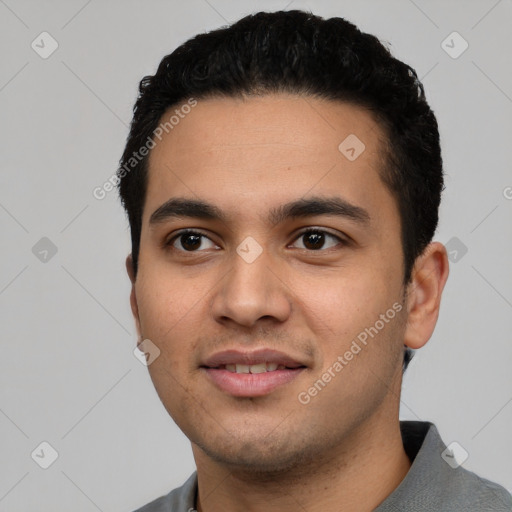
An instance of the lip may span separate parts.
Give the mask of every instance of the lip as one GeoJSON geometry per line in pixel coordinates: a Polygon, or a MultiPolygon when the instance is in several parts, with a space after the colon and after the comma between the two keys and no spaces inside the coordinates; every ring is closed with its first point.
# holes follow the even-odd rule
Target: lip
{"type": "Polygon", "coordinates": [[[226,350],[215,354],[207,359],[201,367],[213,384],[222,391],[232,396],[239,397],[258,397],[268,395],[280,387],[291,382],[296,378],[306,369],[306,365],[296,359],[281,352],[269,349],[260,349],[253,351],[226,350]],[[219,367],[228,364],[242,364],[249,365],[258,364],[265,362],[286,366],[288,368],[256,374],[235,373],[219,367]]]}
{"type": "Polygon", "coordinates": [[[242,364],[251,365],[266,362],[285,366],[289,368],[297,368],[307,365],[282,352],[270,349],[263,348],[258,350],[248,351],[242,351],[234,349],[219,352],[206,359],[201,366],[209,368],[216,368],[222,365],[231,364],[242,364]]]}
{"type": "Polygon", "coordinates": [[[284,385],[295,379],[306,368],[302,367],[293,369],[278,370],[256,374],[242,374],[234,373],[224,369],[208,368],[201,368],[207,375],[216,386],[222,391],[236,397],[256,397],[268,395],[279,387],[284,385]]]}

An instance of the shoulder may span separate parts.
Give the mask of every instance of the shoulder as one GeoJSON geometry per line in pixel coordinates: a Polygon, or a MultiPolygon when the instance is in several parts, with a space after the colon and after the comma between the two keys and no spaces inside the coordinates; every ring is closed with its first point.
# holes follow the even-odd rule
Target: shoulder
{"type": "Polygon", "coordinates": [[[458,502],[468,510],[476,512],[512,512],[512,495],[504,488],[498,484],[481,477],[474,473],[460,467],[452,473],[449,489],[450,495],[459,497],[458,502]]]}
{"type": "Polygon", "coordinates": [[[149,503],[133,512],[171,512],[170,504],[172,492],[165,496],[163,496],[149,503]]]}
{"type": "Polygon", "coordinates": [[[173,490],[168,494],[153,501],[134,511],[135,512],[195,512],[194,507],[197,488],[197,472],[194,472],[182,486],[173,490]]]}
{"type": "Polygon", "coordinates": [[[512,496],[503,487],[464,468],[459,464],[453,451],[443,442],[435,425],[429,422],[401,422],[401,428],[404,448],[412,463],[409,471],[399,486],[393,492],[378,508],[378,512],[396,512],[405,510],[417,512],[429,512],[435,510],[450,512],[470,511],[475,512],[512,512],[512,496]]]}

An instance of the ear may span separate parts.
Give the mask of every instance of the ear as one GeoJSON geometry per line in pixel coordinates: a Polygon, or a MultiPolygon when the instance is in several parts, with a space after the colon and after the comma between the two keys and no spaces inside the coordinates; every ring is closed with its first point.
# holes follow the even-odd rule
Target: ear
{"type": "Polygon", "coordinates": [[[141,328],[138,307],[136,296],[135,287],[136,278],[133,263],[133,259],[131,254],[129,254],[126,259],[126,269],[132,285],[130,296],[130,303],[133,316],[135,321],[137,332],[138,340],[141,340],[141,328]]]}
{"type": "Polygon", "coordinates": [[[442,293],[449,274],[449,266],[447,252],[444,246],[438,242],[430,243],[423,253],[417,258],[412,272],[411,281],[407,287],[407,308],[408,314],[404,340],[405,345],[413,349],[418,349],[425,345],[432,335],[438,318],[442,293]]]}

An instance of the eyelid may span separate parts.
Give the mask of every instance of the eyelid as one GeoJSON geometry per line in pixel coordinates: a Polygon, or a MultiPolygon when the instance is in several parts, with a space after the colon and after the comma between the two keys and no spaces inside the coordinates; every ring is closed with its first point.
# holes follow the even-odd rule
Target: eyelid
{"type": "MultiPolygon", "coordinates": [[[[328,230],[324,228],[312,226],[308,226],[310,227],[304,228],[300,231],[294,236],[293,243],[294,243],[302,236],[311,232],[317,233],[319,232],[332,237],[338,240],[338,242],[344,245],[350,243],[350,238],[346,235],[339,233],[335,234],[328,230]]],[[[310,250],[306,249],[299,249],[301,250],[305,250],[309,252],[325,252],[329,249],[310,250]]]]}
{"type": "MultiPolygon", "coordinates": [[[[184,251],[173,247],[174,241],[181,236],[186,234],[197,235],[206,238],[216,245],[214,241],[206,234],[199,229],[191,228],[185,228],[174,233],[171,237],[164,238],[162,245],[163,250],[164,249],[172,248],[180,252],[190,253],[191,254],[195,252],[203,252],[201,251],[184,251]]],[[[336,239],[343,245],[350,243],[350,239],[347,235],[335,234],[324,228],[312,226],[304,228],[295,234],[292,243],[294,243],[302,236],[311,232],[319,233],[318,232],[331,236],[336,239]]],[[[326,249],[313,250],[307,249],[299,249],[311,252],[326,252],[326,249]]]]}
{"type": "Polygon", "coordinates": [[[190,253],[197,252],[202,252],[200,251],[185,251],[171,247],[176,239],[183,235],[191,234],[192,235],[197,235],[206,238],[215,244],[215,242],[206,234],[200,230],[195,228],[185,228],[179,231],[172,234],[172,236],[164,238],[162,244],[162,249],[167,249],[171,248],[177,250],[181,252],[186,252],[190,253]]]}

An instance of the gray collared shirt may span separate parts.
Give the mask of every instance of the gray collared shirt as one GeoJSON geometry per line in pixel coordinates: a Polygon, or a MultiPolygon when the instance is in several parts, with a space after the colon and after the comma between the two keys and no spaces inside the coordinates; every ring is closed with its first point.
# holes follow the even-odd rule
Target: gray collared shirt
{"type": "MultiPolygon", "coordinates": [[[[453,468],[440,456],[446,448],[434,424],[428,422],[402,421],[400,425],[405,450],[412,462],[411,468],[401,483],[377,508],[375,512],[495,512],[512,512],[512,496],[501,486],[482,478],[460,466],[453,468]]],[[[191,512],[195,510],[197,490],[197,472],[194,472],[184,485],[172,491],[168,494],[137,510],[136,512],[191,512]]]]}

